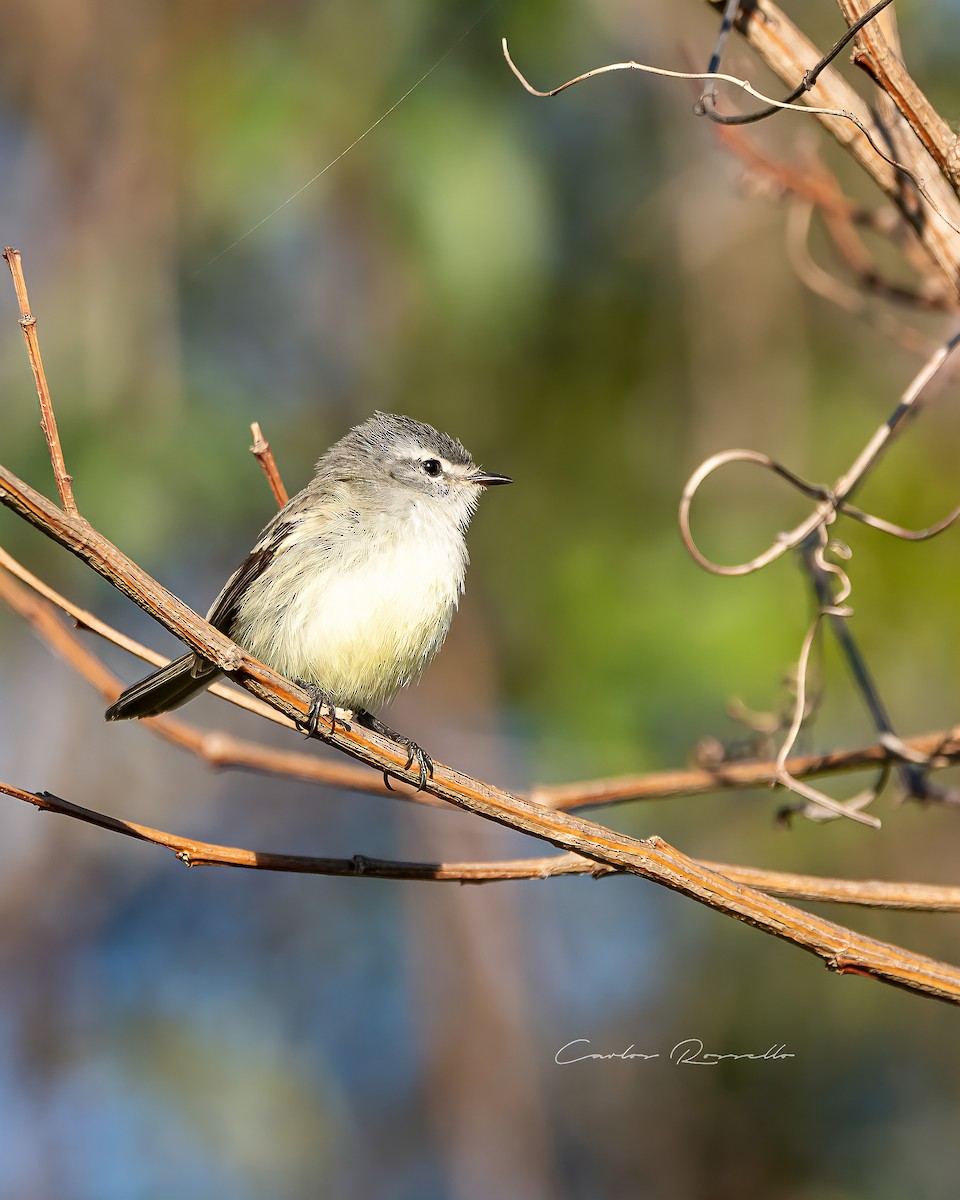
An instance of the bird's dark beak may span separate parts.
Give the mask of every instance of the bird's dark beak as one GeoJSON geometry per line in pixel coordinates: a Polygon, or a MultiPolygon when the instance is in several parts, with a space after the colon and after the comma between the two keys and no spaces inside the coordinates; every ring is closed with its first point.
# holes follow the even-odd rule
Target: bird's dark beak
{"type": "Polygon", "coordinates": [[[468,477],[468,481],[478,486],[489,486],[505,484],[509,484],[513,482],[512,478],[505,475],[489,472],[479,469],[468,477]]]}

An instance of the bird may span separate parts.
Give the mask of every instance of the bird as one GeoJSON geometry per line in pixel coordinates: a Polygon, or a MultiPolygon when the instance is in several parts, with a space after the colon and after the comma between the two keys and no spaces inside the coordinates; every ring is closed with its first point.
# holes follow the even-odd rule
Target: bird
{"type": "MultiPolygon", "coordinates": [[[[306,731],[316,735],[320,713],[327,709],[336,725],[336,709],[349,710],[356,721],[399,742],[408,749],[407,769],[417,760],[421,789],[434,768],[431,759],[417,744],[384,724],[373,713],[419,676],[443,644],[463,590],[468,558],[465,536],[481,495],[487,487],[512,483],[510,477],[481,469],[460,441],[410,417],[377,411],[331,446],[317,462],[313,479],[272,518],[243,562],[229,578],[206,615],[209,623],[267,666],[304,687],[311,696],[306,731]]],[[[176,708],[210,686],[221,674],[213,663],[191,651],[129,687],[105,713],[107,721],[152,717],[176,708]]]]}

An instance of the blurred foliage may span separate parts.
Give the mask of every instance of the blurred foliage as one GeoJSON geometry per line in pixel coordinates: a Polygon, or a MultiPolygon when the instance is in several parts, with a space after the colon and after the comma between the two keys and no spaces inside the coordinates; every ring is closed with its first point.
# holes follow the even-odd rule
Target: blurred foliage
{"type": "MultiPolygon", "coordinates": [[[[742,736],[722,710],[734,694],[755,709],[774,709],[808,621],[809,599],[793,562],[744,581],[705,577],[685,555],[675,529],[681,484],[704,455],[739,444],[770,452],[812,480],[832,481],[890,412],[919,363],[873,328],[805,294],[786,262],[781,209],[738,188],[739,168],[691,116],[691,91],[645,77],[607,77],[544,102],[525,94],[503,65],[498,38],[541,87],[613,58],[683,64],[682,44],[705,61],[716,25],[708,6],[528,0],[461,11],[431,0],[406,3],[40,1],[19,9],[0,45],[0,212],[3,240],[20,248],[80,507],[105,534],[201,608],[271,514],[271,498],[247,450],[249,421],[261,420],[292,492],[327,445],[375,408],[407,412],[459,435],[483,463],[518,480],[484,502],[472,530],[469,590],[446,651],[400,713],[442,757],[512,785],[680,764],[701,735],[742,736]]],[[[2,805],[0,1192],[25,1197],[248,1196],[636,1196],[746,1195],[804,1198],[947,1196],[957,1175],[958,1053],[947,1011],[858,980],[834,980],[797,953],[636,881],[581,881],[465,890],[178,871],[165,857],[14,808],[2,805]],[[553,1066],[555,1049],[572,1038],[662,1052],[689,1035],[727,1052],[788,1042],[796,1061],[679,1073],[665,1063],[553,1066]]],[[[105,729],[92,694],[0,612],[0,643],[8,684],[0,701],[0,776],[155,824],[237,844],[450,859],[534,852],[525,842],[449,817],[233,776],[216,779],[135,729],[105,729]]],[[[902,733],[952,725],[957,697],[956,533],[920,547],[840,526],[853,548],[854,626],[902,733]]],[[[837,825],[772,828],[778,798],[749,795],[610,812],[617,828],[659,833],[704,856],[852,876],[956,879],[952,814],[882,804],[883,834],[837,825]]],[[[922,527],[956,504],[957,412],[948,391],[891,451],[861,500],[889,518],[922,527]]],[[[796,499],[743,469],[710,482],[694,515],[704,549],[721,560],[747,558],[802,513],[796,499]]],[[[53,490],[11,295],[0,322],[1,460],[36,485],[53,490]]],[[[953,5],[898,5],[910,67],[948,118],[958,111],[953,5]]],[[[0,541],[61,588],[160,645],[164,639],[86,571],[4,513],[0,541]]],[[[832,747],[871,736],[835,653],[826,655],[828,702],[806,744],[832,747]]],[[[956,959],[955,920],[838,912],[859,928],[956,959]]],[[[785,115],[751,134],[784,159],[817,133],[806,119],[785,115]]],[[[839,28],[834,7],[791,6],[823,43],[839,28]]],[[[873,196],[840,154],[823,152],[853,194],[873,196]]],[[[744,48],[731,45],[730,70],[757,74],[744,48]]],[[[197,719],[231,719],[199,702],[197,719]]]]}

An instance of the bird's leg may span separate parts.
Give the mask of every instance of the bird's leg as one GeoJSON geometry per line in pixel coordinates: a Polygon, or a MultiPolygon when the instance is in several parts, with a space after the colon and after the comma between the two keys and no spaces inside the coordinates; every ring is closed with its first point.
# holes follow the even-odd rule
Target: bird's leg
{"type": "MultiPolygon", "coordinates": [[[[418,792],[425,788],[428,778],[433,776],[434,765],[432,758],[415,742],[385,724],[367,710],[360,709],[353,712],[357,723],[404,746],[407,750],[408,754],[404,769],[409,769],[416,760],[419,769],[418,792]]],[[[392,790],[389,780],[388,772],[384,769],[383,773],[385,785],[392,790]]]]}
{"type": "Polygon", "coordinates": [[[306,736],[318,736],[324,739],[330,735],[320,733],[318,725],[320,717],[326,708],[331,727],[329,732],[333,733],[337,726],[336,707],[318,685],[302,679],[293,680],[309,694],[310,699],[305,728],[306,736]]]}

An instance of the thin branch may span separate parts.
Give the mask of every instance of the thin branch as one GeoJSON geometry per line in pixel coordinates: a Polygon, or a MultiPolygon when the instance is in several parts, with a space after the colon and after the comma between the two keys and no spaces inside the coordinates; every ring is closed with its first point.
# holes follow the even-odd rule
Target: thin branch
{"type": "MultiPolygon", "coordinates": [[[[168,666],[170,659],[120,632],[93,614],[70,601],[34,575],[0,546],[0,567],[28,586],[33,591],[74,619],[77,625],[88,630],[104,640],[126,651],[135,657],[156,667],[168,666]]],[[[207,689],[208,693],[226,701],[231,704],[288,728],[296,727],[293,722],[247,693],[216,682],[207,689]]]]}
{"type": "MultiPolygon", "coordinates": [[[[707,73],[711,75],[719,71],[726,45],[740,6],[740,0],[726,0],[716,43],[707,67],[707,73]]],[[[718,95],[715,88],[708,90],[704,88],[701,92],[696,110],[715,114],[718,95]]]]}
{"type": "Polygon", "coordinates": [[[250,450],[257,459],[264,473],[279,508],[283,508],[287,503],[289,498],[269,444],[264,437],[259,422],[253,422],[250,427],[253,440],[250,450]]]}
{"type": "MultiPolygon", "coordinates": [[[[855,316],[862,317],[882,335],[895,341],[908,352],[926,357],[935,350],[934,342],[916,329],[869,304],[866,291],[874,292],[886,299],[904,299],[902,292],[894,296],[895,285],[886,286],[875,272],[858,274],[859,290],[825,270],[814,260],[808,244],[813,205],[798,199],[788,209],[786,246],[789,259],[800,281],[816,294],[855,316]]],[[[943,296],[937,297],[918,290],[913,293],[920,308],[955,308],[956,304],[943,296]]],[[[840,253],[845,253],[837,239],[837,224],[826,217],[829,231],[840,253]]]]}
{"type": "MultiPolygon", "coordinates": [[[[787,110],[852,124],[869,146],[873,153],[901,176],[907,177],[943,223],[956,235],[960,236],[960,227],[946,215],[947,207],[937,201],[922,178],[891,156],[882,148],[880,135],[872,127],[873,121],[863,119],[853,111],[844,108],[816,106],[805,99],[803,104],[789,103],[776,100],[759,91],[749,81],[721,72],[710,73],[673,70],[631,60],[607,64],[583,73],[548,91],[537,90],[525,78],[510,56],[506,38],[502,38],[502,49],[506,62],[527,91],[538,98],[551,98],[585,81],[607,73],[630,70],[672,79],[695,80],[714,80],[731,84],[775,109],[787,110]]],[[[916,227],[918,219],[914,212],[911,223],[916,227]]]]}
{"type": "MultiPolygon", "coordinates": [[[[536,788],[528,795],[532,801],[557,810],[606,806],[611,804],[690,797],[724,791],[775,787],[777,780],[777,763],[768,761],[728,761],[697,768],[629,775],[613,778],[536,788]]],[[[794,779],[816,778],[840,773],[876,769],[897,761],[900,756],[881,742],[871,746],[822,754],[800,755],[786,760],[785,767],[794,779]]],[[[924,758],[932,769],[941,769],[960,761],[960,732],[959,728],[951,731],[939,731],[902,740],[908,751],[924,758]]]]}
{"type": "Polygon", "coordinates": [[[957,135],[940,115],[907,71],[899,56],[891,49],[880,26],[865,19],[874,13],[864,14],[862,0],[837,0],[846,20],[851,23],[850,36],[856,34],[853,62],[863,69],[892,102],[955,189],[960,188],[960,163],[957,135]]]}
{"type": "Polygon", "coordinates": [[[792,776],[786,766],[790,752],[795,744],[807,712],[806,695],[809,658],[823,621],[827,617],[838,619],[849,614],[849,610],[840,607],[849,592],[848,583],[845,592],[835,599],[830,595],[818,596],[820,603],[812,623],[804,639],[796,674],[796,701],[793,719],[777,758],[777,779],[783,786],[804,797],[813,808],[814,813],[847,818],[880,829],[879,819],[861,810],[879,794],[876,786],[841,804],[821,790],[803,783],[792,776]]]}
{"type": "MultiPolygon", "coordinates": [[[[851,632],[849,625],[850,609],[841,607],[849,592],[849,583],[843,596],[833,598],[829,576],[834,572],[823,556],[823,547],[815,545],[809,538],[801,549],[801,559],[812,581],[820,615],[829,621],[832,631],[857,690],[863,699],[873,725],[885,745],[892,746],[898,742],[889,714],[864,658],[851,632]]],[[[901,758],[898,767],[906,795],[918,798],[924,794],[925,785],[922,767],[918,763],[901,758]]]]}
{"type": "MultiPolygon", "coordinates": [[[[72,818],[112,832],[169,849],[187,866],[221,866],[292,873],[437,882],[488,883],[588,874],[596,878],[622,873],[573,853],[500,861],[465,863],[422,863],[380,859],[359,855],[347,859],[283,854],[232,847],[190,839],[75,805],[47,792],[32,793],[0,781],[0,792],[45,811],[72,818]]],[[[723,863],[700,863],[734,881],[778,895],[804,900],[913,911],[960,912],[960,887],[841,879],[766,870],[723,863]]]]}
{"type": "MultiPolygon", "coordinates": [[[[907,159],[906,164],[892,165],[886,157],[877,157],[871,146],[885,139],[884,129],[867,104],[836,70],[827,70],[817,82],[816,95],[822,108],[848,112],[856,116],[861,126],[870,131],[869,139],[856,130],[849,121],[821,113],[818,119],[896,205],[928,255],[953,291],[960,291],[960,237],[956,231],[960,220],[960,204],[953,188],[918,141],[901,146],[901,156],[907,159]],[[904,165],[907,176],[924,182],[921,191],[928,205],[919,207],[914,196],[904,187],[904,165]]],[[[743,6],[735,27],[766,63],[788,86],[793,86],[820,59],[819,51],[772,0],[753,0],[743,6]]],[[[719,7],[723,0],[706,0],[713,7],[719,7]]]]}
{"type": "Polygon", "coordinates": [[[20,312],[20,323],[36,387],[40,408],[41,425],[48,448],[55,481],[62,505],[67,512],[76,515],[78,511],[72,492],[72,478],[66,471],[57,425],[40,351],[35,318],[31,311],[22,265],[20,252],[12,247],[6,246],[2,255],[7,262],[11,273],[20,312]]]}
{"type": "MultiPolygon", "coordinates": [[[[195,755],[211,767],[242,769],[362,792],[413,800],[413,792],[387,790],[380,775],[342,762],[333,762],[305,753],[278,749],[238,738],[222,730],[201,730],[171,715],[144,719],[143,725],[163,740],[195,755]]],[[[74,670],[96,688],[109,704],[123,691],[123,685],[59,618],[49,600],[33,595],[4,573],[0,571],[0,598],[31,625],[37,635],[74,670]]],[[[217,690],[224,700],[236,696],[248,701],[259,716],[261,709],[290,728],[294,723],[246,693],[222,687],[217,690]]],[[[415,797],[420,802],[447,807],[443,803],[421,793],[415,797]]],[[[159,666],[166,661],[162,656],[153,655],[159,666]]],[[[4,565],[4,552],[0,550],[0,565],[4,565]]]]}
{"type": "MultiPolygon", "coordinates": [[[[699,111],[705,113],[715,123],[728,126],[739,126],[755,123],[773,116],[785,106],[791,105],[814,87],[820,75],[838,56],[843,49],[865,25],[872,21],[893,0],[878,0],[834,45],[829,52],[822,56],[814,67],[805,72],[802,81],[778,103],[771,103],[765,108],[752,113],[740,114],[719,114],[712,105],[717,95],[704,93],[699,111]]],[[[724,10],[720,36],[708,68],[709,72],[716,73],[719,69],[722,51],[740,6],[739,0],[729,0],[724,10]]]]}
{"type": "Polygon", "coordinates": [[[739,159],[747,170],[770,182],[779,194],[790,193],[827,214],[836,215],[850,224],[871,229],[881,236],[890,236],[896,227],[906,228],[900,213],[891,206],[878,209],[869,208],[852,200],[843,193],[833,176],[816,160],[810,158],[801,165],[773,158],[752,139],[739,129],[718,125],[714,131],[716,139],[739,159]]]}

